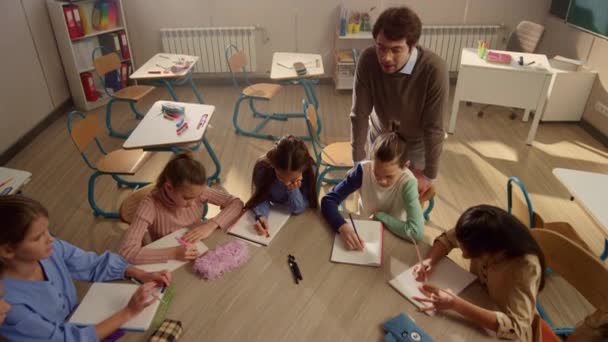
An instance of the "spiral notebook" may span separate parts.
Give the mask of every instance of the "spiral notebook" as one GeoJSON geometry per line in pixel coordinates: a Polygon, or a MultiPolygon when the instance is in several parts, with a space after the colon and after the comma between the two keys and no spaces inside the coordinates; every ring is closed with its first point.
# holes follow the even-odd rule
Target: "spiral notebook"
{"type": "Polygon", "coordinates": [[[337,234],[335,235],[333,248],[330,261],[338,263],[344,263],[377,267],[381,267],[383,258],[383,226],[381,222],[368,220],[354,220],[359,236],[364,242],[364,251],[354,251],[347,248],[342,238],[337,234]]]}
{"type": "MultiPolygon", "coordinates": [[[[181,228],[172,233],[145,246],[144,249],[159,249],[179,246],[179,243],[175,237],[181,237],[189,230],[186,228],[181,228]]],[[[164,263],[145,264],[133,265],[136,267],[148,272],[153,272],[165,270],[172,271],[188,263],[188,261],[184,261],[172,259],[164,263]]],[[[201,255],[207,252],[209,248],[201,241],[197,241],[196,246],[198,251],[201,255]]]]}
{"type": "MultiPolygon", "coordinates": [[[[444,257],[434,266],[432,271],[428,277],[427,282],[439,288],[452,290],[457,295],[477,279],[476,276],[464,269],[448,258],[444,257]]],[[[414,277],[413,272],[414,265],[388,282],[390,285],[418,308],[426,307],[427,303],[421,303],[413,299],[413,297],[425,297],[417,287],[423,283],[417,281],[414,277]]],[[[432,315],[432,311],[425,311],[427,314],[432,315]]]]}
{"type": "Polygon", "coordinates": [[[270,243],[283,227],[291,215],[288,209],[284,206],[278,205],[274,205],[270,210],[268,218],[269,229],[268,230],[270,236],[258,235],[254,227],[255,221],[255,214],[250,210],[245,212],[234,225],[227,230],[227,233],[254,243],[259,245],[268,246],[270,243]]]}
{"type": "MultiPolygon", "coordinates": [[[[69,323],[80,325],[95,325],[108,318],[122,309],[126,306],[132,296],[139,287],[139,285],[133,284],[105,283],[93,283],[86,295],[71,317],[69,323]]],[[[155,299],[154,302],[144,309],[144,310],[121,326],[122,329],[134,331],[146,331],[149,327],[161,302],[155,299]]],[[[159,291],[158,296],[162,299],[164,294],[159,291]]]]}

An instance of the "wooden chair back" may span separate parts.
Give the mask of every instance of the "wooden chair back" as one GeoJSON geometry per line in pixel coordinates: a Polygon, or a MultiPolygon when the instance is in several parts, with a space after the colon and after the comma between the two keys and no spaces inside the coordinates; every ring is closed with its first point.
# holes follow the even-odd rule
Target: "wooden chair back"
{"type": "Polygon", "coordinates": [[[88,115],[82,119],[72,122],[70,135],[73,141],[80,152],[83,153],[85,150],[94,139],[102,133],[103,127],[100,121],[96,116],[92,115],[88,115]]]}
{"type": "Polygon", "coordinates": [[[606,283],[608,279],[608,267],[601,262],[599,258],[590,253],[573,241],[556,232],[540,228],[531,229],[531,233],[540,246],[545,256],[546,261],[546,265],[552,269],[569,283],[598,310],[602,312],[608,312],[608,287],[606,283]]]}
{"type": "Polygon", "coordinates": [[[119,215],[121,220],[129,225],[131,223],[140,203],[146,195],[148,195],[154,188],[156,184],[150,184],[134,191],[125,198],[122,202],[119,209],[119,215]]]}
{"type": "Polygon", "coordinates": [[[117,53],[113,52],[108,54],[95,58],[94,62],[94,66],[98,75],[103,76],[112,71],[119,69],[121,66],[121,62],[119,57],[117,53]]]}
{"type": "Polygon", "coordinates": [[[428,202],[430,199],[436,195],[436,191],[434,185],[431,185],[431,188],[421,196],[419,197],[419,201],[422,206],[424,206],[424,203],[428,202]]]}
{"type": "Polygon", "coordinates": [[[538,46],[545,30],[544,26],[533,22],[524,20],[519,23],[511,35],[507,44],[507,50],[510,51],[530,53],[534,53],[538,46]]]}
{"type": "Polygon", "coordinates": [[[228,60],[228,63],[232,72],[241,72],[247,63],[247,59],[245,53],[241,50],[231,55],[228,60]]]}
{"type": "Polygon", "coordinates": [[[306,116],[312,132],[311,134],[314,135],[317,130],[317,114],[316,110],[313,105],[309,104],[308,103],[306,110],[306,116]]]}

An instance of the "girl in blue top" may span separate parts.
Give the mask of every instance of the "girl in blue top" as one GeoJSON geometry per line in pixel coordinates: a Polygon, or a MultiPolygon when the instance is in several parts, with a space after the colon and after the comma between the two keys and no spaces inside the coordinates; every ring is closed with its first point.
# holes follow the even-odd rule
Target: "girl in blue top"
{"type": "Polygon", "coordinates": [[[12,306],[0,328],[0,335],[12,341],[98,341],[108,336],[154,301],[153,294],[159,286],[168,286],[171,280],[171,274],[167,271],[150,273],[131,266],[121,257],[108,251],[100,255],[82,250],[64,241],[54,239],[50,234],[48,228],[49,223],[47,210],[37,201],[21,196],[0,196],[0,218],[2,225],[0,232],[0,267],[4,277],[4,299],[12,306]],[[71,278],[91,282],[99,282],[122,279],[127,277],[136,279],[145,284],[137,290],[124,308],[95,326],[78,326],[65,322],[78,304],[75,287],[71,278]]]}
{"type": "Polygon", "coordinates": [[[259,235],[267,235],[268,229],[268,223],[267,219],[272,203],[286,204],[292,214],[299,214],[309,207],[314,208],[318,207],[316,188],[315,162],[310,155],[307,147],[301,139],[291,135],[286,135],[276,142],[272,149],[259,159],[255,164],[252,178],[253,188],[253,195],[245,205],[245,209],[252,209],[256,216],[256,223],[254,227],[259,235]]]}

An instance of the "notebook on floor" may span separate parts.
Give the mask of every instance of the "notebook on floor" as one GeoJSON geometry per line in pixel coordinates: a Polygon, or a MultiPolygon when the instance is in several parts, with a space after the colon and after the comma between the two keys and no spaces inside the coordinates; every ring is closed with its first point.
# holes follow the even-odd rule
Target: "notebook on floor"
{"type": "MultiPolygon", "coordinates": [[[[187,228],[182,228],[170,234],[145,246],[144,249],[159,249],[179,246],[179,242],[176,240],[176,236],[181,238],[188,230],[187,228]]],[[[164,270],[172,271],[188,263],[188,261],[182,261],[172,259],[174,260],[169,260],[165,263],[143,264],[133,266],[148,272],[154,272],[164,270]]],[[[208,247],[201,241],[197,241],[196,245],[198,252],[202,254],[208,251],[208,247]]]]}
{"type": "Polygon", "coordinates": [[[235,224],[228,229],[227,233],[235,236],[267,247],[285,224],[291,215],[286,207],[274,205],[276,206],[271,207],[268,218],[269,228],[269,237],[262,235],[258,235],[254,227],[255,221],[255,214],[250,210],[244,213],[235,224]]]}
{"type": "MultiPolygon", "coordinates": [[[[132,284],[104,283],[93,283],[86,295],[71,317],[69,323],[84,325],[96,325],[122,309],[126,306],[132,296],[140,285],[132,284]]],[[[161,302],[156,300],[136,316],[121,326],[122,329],[134,331],[146,331],[149,327],[161,302]]],[[[159,291],[158,296],[162,299],[164,294],[159,291]]]]}
{"type": "MultiPolygon", "coordinates": [[[[451,290],[457,295],[477,279],[476,276],[464,269],[448,258],[444,256],[433,268],[433,270],[429,276],[427,282],[437,287],[451,290]]],[[[425,297],[418,288],[421,283],[415,280],[413,273],[413,266],[389,281],[390,285],[418,308],[426,307],[428,303],[421,303],[413,299],[413,297],[425,297]]],[[[434,313],[431,311],[426,311],[430,316],[434,313]]]]}
{"type": "Polygon", "coordinates": [[[348,249],[339,234],[335,235],[333,248],[330,261],[334,262],[379,267],[382,265],[383,255],[383,226],[381,222],[368,220],[354,220],[359,236],[364,242],[364,251],[354,251],[348,249]]]}

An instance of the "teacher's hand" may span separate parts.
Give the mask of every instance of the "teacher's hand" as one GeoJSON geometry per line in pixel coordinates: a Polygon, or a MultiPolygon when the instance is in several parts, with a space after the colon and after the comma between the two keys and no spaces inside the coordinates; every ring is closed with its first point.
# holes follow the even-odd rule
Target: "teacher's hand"
{"type": "Polygon", "coordinates": [[[421,170],[415,169],[412,170],[417,179],[419,196],[421,197],[431,188],[432,184],[432,180],[426,177],[421,170]]]}

